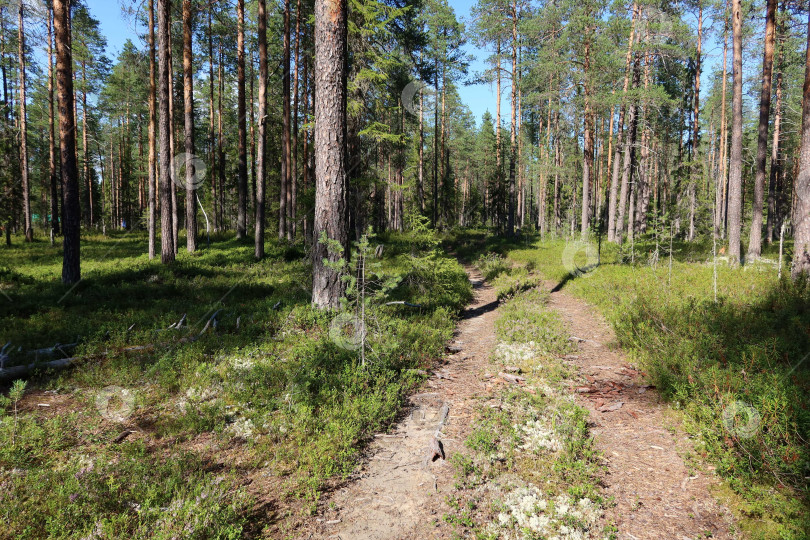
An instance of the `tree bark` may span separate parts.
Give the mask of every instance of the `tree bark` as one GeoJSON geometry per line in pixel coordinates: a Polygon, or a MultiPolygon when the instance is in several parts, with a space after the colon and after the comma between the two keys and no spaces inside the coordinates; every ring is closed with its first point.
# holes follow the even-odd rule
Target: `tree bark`
{"type": "Polygon", "coordinates": [[[186,208],[186,222],[187,250],[190,254],[196,251],[197,239],[197,214],[195,196],[196,187],[195,182],[196,171],[194,170],[193,161],[195,152],[194,133],[193,67],[192,32],[192,11],[191,0],[183,0],[182,8],[183,30],[183,71],[184,93],[184,126],[186,163],[185,168],[186,208]]]}
{"type": "Polygon", "coordinates": [[[782,81],[783,77],[781,70],[776,76],[776,99],[774,119],[774,128],[771,157],[771,167],[769,177],[768,204],[768,212],[766,230],[766,239],[769,244],[774,240],[774,228],[778,219],[776,199],[776,195],[777,182],[781,168],[781,149],[780,144],[782,111],[782,81]]]}
{"type": "Polygon", "coordinates": [[[55,76],[53,58],[53,36],[52,21],[53,13],[52,6],[49,5],[47,20],[48,44],[48,90],[49,102],[48,107],[49,121],[49,170],[51,214],[50,224],[53,236],[55,237],[60,233],[59,218],[59,192],[58,188],[59,178],[57,172],[56,147],[55,126],[55,116],[54,105],[55,101],[54,88],[54,78],[55,76]]]}
{"type": "Polygon", "coordinates": [[[794,214],[794,257],[792,275],[794,279],[801,275],[810,273],[810,133],[810,13],[808,13],[808,22],[807,45],[805,61],[805,75],[803,87],[801,146],[798,162],[798,173],[795,184],[796,204],[796,210],[794,214]]]}
{"type": "Polygon", "coordinates": [[[584,106],[583,125],[583,163],[581,217],[581,228],[580,232],[583,240],[587,237],[590,219],[590,198],[591,180],[594,158],[593,143],[594,143],[590,96],[591,91],[588,79],[590,67],[590,38],[585,38],[587,39],[585,47],[583,65],[584,106]]]}
{"type": "Polygon", "coordinates": [[[237,188],[238,194],[237,227],[236,238],[240,239],[244,238],[246,231],[247,207],[247,154],[245,71],[245,0],[238,0],[237,5],[237,85],[238,123],[238,181],[237,188]]]}
{"type": "Polygon", "coordinates": [[[762,75],[762,84],[759,108],[759,121],[757,137],[756,172],[753,197],[753,211],[747,258],[753,261],[761,255],[764,196],[768,143],[768,133],[770,117],[773,65],[775,38],[775,23],[777,0],[767,0],[766,19],[766,26],[762,75]]]}
{"type": "Polygon", "coordinates": [[[149,0],[148,19],[149,32],[148,36],[149,44],[149,70],[150,74],[149,89],[149,136],[148,187],[148,256],[151,261],[155,256],[156,232],[156,195],[157,189],[156,166],[156,96],[157,90],[156,86],[155,37],[154,0],[149,0]]]}
{"type": "Polygon", "coordinates": [[[732,129],[731,138],[729,181],[728,220],[729,255],[730,263],[735,266],[741,262],[742,192],[742,98],[742,25],[741,0],[732,0],[733,63],[732,129]]]}
{"type": "MultiPolygon", "coordinates": [[[[628,126],[628,132],[625,140],[621,184],[615,228],[614,242],[621,244],[624,225],[624,220],[628,202],[630,184],[632,175],[633,164],[635,160],[635,147],[637,132],[637,120],[638,104],[634,102],[629,105],[628,126]]],[[[633,68],[633,88],[638,87],[640,78],[639,59],[636,58],[633,68]]]]}
{"type": "Polygon", "coordinates": [[[291,4],[290,0],[284,0],[283,28],[282,73],[282,149],[281,174],[282,180],[280,194],[279,239],[287,238],[291,240],[290,228],[291,192],[290,180],[291,158],[290,123],[291,119],[290,106],[290,16],[291,4]]]}
{"type": "Polygon", "coordinates": [[[266,153],[267,79],[268,75],[267,52],[266,23],[266,0],[258,0],[258,49],[259,61],[258,116],[257,167],[257,180],[255,238],[255,259],[260,260],[264,257],[265,223],[265,202],[266,164],[265,157],[266,153]]]}
{"type": "Polygon", "coordinates": [[[209,68],[209,150],[212,175],[211,188],[213,212],[213,227],[214,231],[219,231],[219,212],[217,182],[218,172],[217,160],[215,124],[214,69],[213,36],[212,18],[213,4],[209,7],[208,14],[208,46],[209,68]]]}
{"type": "Polygon", "coordinates": [[[515,197],[516,193],[515,178],[515,169],[516,165],[515,161],[517,150],[516,134],[517,114],[517,5],[514,1],[511,7],[513,12],[512,15],[512,66],[511,111],[510,150],[509,171],[509,202],[507,224],[507,236],[514,236],[515,218],[515,197]]]}
{"type": "Polygon", "coordinates": [[[628,137],[623,127],[627,108],[626,100],[632,72],[632,53],[635,37],[635,30],[639,6],[634,1],[631,19],[631,27],[625,61],[625,74],[617,129],[615,154],[612,162],[611,181],[608,212],[608,241],[616,242],[616,222],[617,200],[619,188],[620,158],[624,147],[623,137],[628,137]]]}
{"type": "Polygon", "coordinates": [[[60,145],[63,193],[63,257],[62,282],[66,284],[75,284],[81,279],[80,256],[80,214],[78,177],[76,158],[76,146],[72,60],[70,26],[70,9],[67,0],[53,0],[55,37],[57,60],[57,85],[60,120],[60,145]]]}
{"type": "Polygon", "coordinates": [[[174,230],[172,212],[172,192],[171,167],[172,151],[170,139],[170,133],[172,129],[170,113],[170,102],[172,98],[171,87],[171,76],[169,58],[169,51],[171,46],[169,33],[171,0],[158,0],[158,76],[159,98],[159,166],[160,188],[161,232],[161,260],[164,265],[175,261],[175,249],[174,230]]]}
{"type": "Polygon", "coordinates": [[[726,116],[727,80],[728,24],[727,15],[724,15],[724,35],[721,103],[720,149],[719,177],[717,181],[716,190],[715,234],[721,237],[725,237],[726,210],[727,168],[727,114],[726,116]]]}
{"type": "Polygon", "coordinates": [[[698,163],[699,142],[700,142],[699,106],[700,88],[702,43],[703,31],[703,8],[702,3],[698,0],[698,13],[697,42],[695,64],[694,95],[693,100],[693,123],[692,146],[692,176],[689,188],[690,204],[688,241],[693,241],[695,237],[696,190],[698,177],[701,169],[698,163]]]}
{"type": "Polygon", "coordinates": [[[318,150],[315,157],[316,169],[316,193],[313,260],[313,303],[314,307],[338,309],[343,287],[337,270],[323,263],[325,259],[335,262],[346,256],[348,236],[345,161],[346,157],[347,41],[347,0],[315,0],[315,50],[316,58],[315,81],[315,146],[318,150]],[[320,239],[322,235],[342,246],[342,252],[328,249],[327,244],[320,239]]]}
{"type": "Polygon", "coordinates": [[[27,129],[26,76],[25,34],[24,29],[24,3],[20,1],[19,8],[18,37],[19,81],[19,96],[20,116],[19,120],[20,130],[20,167],[22,184],[24,228],[25,242],[33,242],[33,231],[31,211],[28,163],[27,129]]]}

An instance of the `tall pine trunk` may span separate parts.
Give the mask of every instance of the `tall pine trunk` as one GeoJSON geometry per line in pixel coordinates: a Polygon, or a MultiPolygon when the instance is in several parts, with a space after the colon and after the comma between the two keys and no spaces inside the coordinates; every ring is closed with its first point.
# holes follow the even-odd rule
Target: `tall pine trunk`
{"type": "Polygon", "coordinates": [[[742,17],[741,0],[732,0],[733,63],[732,129],[729,173],[728,218],[729,259],[732,265],[738,265],[741,261],[742,198],[742,106],[742,17]]]}
{"type": "Polygon", "coordinates": [[[805,75],[803,87],[801,140],[801,148],[798,161],[798,175],[795,182],[796,208],[794,214],[794,258],[792,272],[794,278],[810,273],[810,12],[808,18],[808,32],[805,65],[805,75]]]}
{"type": "Polygon", "coordinates": [[[696,191],[697,182],[701,168],[698,162],[698,157],[700,137],[700,128],[699,117],[700,109],[699,104],[701,69],[702,39],[703,35],[703,6],[699,0],[698,8],[697,45],[696,50],[693,107],[692,159],[692,176],[689,187],[690,207],[688,240],[693,241],[695,237],[696,191]]]}
{"type": "Polygon", "coordinates": [[[265,206],[266,162],[265,158],[266,148],[267,83],[268,72],[267,55],[266,20],[266,0],[258,0],[258,49],[259,61],[258,116],[257,167],[256,215],[255,230],[255,257],[258,261],[264,257],[265,227],[265,206]]]}
{"type": "Polygon", "coordinates": [[[290,177],[290,95],[290,0],[284,0],[283,29],[282,74],[282,146],[279,224],[279,239],[287,238],[291,239],[290,229],[289,225],[291,196],[290,177]]]}
{"type": "Polygon", "coordinates": [[[149,42],[149,71],[150,75],[149,88],[149,125],[148,142],[149,146],[148,177],[148,256],[151,261],[155,256],[156,234],[156,219],[157,215],[156,208],[157,179],[156,170],[156,131],[157,125],[156,112],[156,92],[155,31],[154,8],[155,0],[149,0],[148,20],[149,32],[148,36],[149,42]]]}
{"type": "Polygon", "coordinates": [[[76,284],[81,278],[80,255],[80,213],[78,175],[76,159],[76,146],[73,79],[70,22],[70,10],[68,0],[53,0],[55,40],[57,59],[57,87],[60,118],[60,142],[63,194],[63,257],[62,282],[66,284],[76,284]]]}
{"type": "Polygon", "coordinates": [[[241,239],[246,235],[247,203],[247,149],[246,116],[245,67],[245,0],[237,0],[237,98],[238,120],[238,181],[237,186],[238,196],[237,225],[236,238],[241,239]]]}
{"type": "Polygon", "coordinates": [[[159,98],[159,167],[160,189],[161,233],[161,261],[165,264],[173,262],[175,258],[175,246],[172,210],[172,202],[173,184],[171,178],[171,167],[172,153],[170,133],[172,129],[170,111],[170,102],[172,98],[171,87],[171,78],[169,52],[171,47],[169,30],[171,13],[171,0],[158,0],[158,76],[159,98]]]}
{"type": "Polygon", "coordinates": [[[517,146],[516,135],[517,113],[517,5],[514,1],[511,6],[512,12],[512,73],[511,96],[511,119],[510,142],[509,175],[508,197],[507,236],[513,236],[515,231],[516,175],[516,161],[517,146]]]}
{"type": "Polygon", "coordinates": [[[28,161],[27,128],[26,89],[26,66],[24,20],[24,3],[20,1],[19,10],[18,35],[19,85],[20,116],[19,120],[20,132],[20,166],[23,195],[24,232],[26,242],[33,242],[33,231],[31,211],[28,161]]]}
{"type": "Polygon", "coordinates": [[[50,204],[51,219],[50,217],[51,230],[54,237],[58,235],[60,230],[59,207],[59,192],[58,188],[59,178],[57,172],[56,147],[55,126],[55,114],[54,105],[55,101],[54,88],[54,81],[55,75],[53,59],[53,36],[52,21],[53,13],[52,6],[49,6],[47,18],[48,46],[48,85],[47,85],[49,100],[48,108],[49,138],[49,162],[50,204]]]}
{"type": "Polygon", "coordinates": [[[766,25],[761,91],[759,109],[759,121],[757,137],[756,172],[753,197],[753,212],[747,256],[751,261],[757,259],[761,254],[764,196],[768,142],[768,134],[770,115],[775,35],[775,23],[777,0],[767,0],[766,25]]]}
{"type": "Polygon", "coordinates": [[[196,251],[197,237],[197,214],[195,200],[195,172],[193,163],[195,150],[194,135],[193,69],[192,30],[192,13],[191,0],[183,0],[182,8],[183,30],[183,75],[184,97],[184,128],[185,142],[184,146],[186,157],[185,171],[186,205],[186,226],[187,250],[190,254],[196,251]]]}
{"type": "Polygon", "coordinates": [[[632,55],[638,11],[638,5],[634,1],[631,19],[631,27],[625,61],[625,72],[622,95],[622,101],[620,106],[617,130],[615,154],[612,161],[612,165],[608,212],[608,241],[616,242],[616,226],[617,200],[619,188],[620,160],[624,146],[622,137],[627,137],[627,132],[624,128],[624,122],[627,109],[627,94],[632,72],[632,55]]]}
{"type": "Polygon", "coordinates": [[[315,144],[316,190],[313,257],[313,305],[322,309],[327,308],[338,309],[342,293],[342,286],[338,270],[324,263],[325,258],[334,263],[346,256],[348,238],[347,215],[346,170],[345,166],[347,125],[346,118],[347,88],[347,0],[315,0],[315,144]],[[321,235],[341,246],[342,250],[329,250],[321,235]]]}

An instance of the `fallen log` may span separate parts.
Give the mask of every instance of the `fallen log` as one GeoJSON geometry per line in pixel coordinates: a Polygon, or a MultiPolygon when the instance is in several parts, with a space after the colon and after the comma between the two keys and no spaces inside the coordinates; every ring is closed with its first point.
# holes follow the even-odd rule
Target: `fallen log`
{"type": "Polygon", "coordinates": [[[82,359],[79,357],[73,357],[43,362],[36,362],[28,364],[8,367],[0,369],[0,380],[6,380],[15,379],[27,376],[36,369],[63,369],[82,359]]]}

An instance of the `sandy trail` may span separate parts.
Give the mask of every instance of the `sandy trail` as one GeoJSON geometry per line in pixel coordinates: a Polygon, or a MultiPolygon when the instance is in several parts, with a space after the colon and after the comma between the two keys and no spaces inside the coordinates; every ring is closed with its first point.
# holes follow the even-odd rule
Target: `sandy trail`
{"type": "Polygon", "coordinates": [[[491,384],[485,383],[483,375],[495,344],[494,322],[498,303],[494,292],[475,269],[467,267],[467,272],[475,290],[475,298],[463,313],[452,346],[455,352],[447,357],[443,364],[436,366],[421,392],[411,397],[404,417],[389,434],[379,434],[370,446],[363,464],[344,487],[331,495],[322,505],[324,509],[308,538],[321,538],[379,540],[450,538],[453,529],[441,519],[446,508],[445,496],[454,490],[453,467],[448,461],[441,459],[424,464],[430,442],[441,422],[446,407],[447,417],[438,437],[442,442],[447,459],[454,453],[467,451],[462,444],[472,430],[472,423],[482,398],[491,394],[491,384]]]}
{"type": "MultiPolygon", "coordinates": [[[[615,341],[614,333],[595,308],[561,290],[551,294],[549,306],[560,314],[570,334],[580,339],[577,353],[566,358],[567,363],[578,370],[576,386],[572,388],[579,404],[590,411],[591,431],[606,460],[605,497],[614,496],[616,506],[605,511],[605,523],[612,521],[617,526],[619,539],[668,539],[679,540],[711,537],[722,539],[738,537],[730,532],[731,520],[729,511],[717,502],[708,489],[718,481],[710,469],[689,471],[681,457],[690,447],[690,441],[677,427],[667,428],[675,423],[667,418],[666,409],[654,388],[646,386],[641,373],[630,365],[620,351],[611,350],[607,345],[615,341]]],[[[554,283],[546,283],[551,291],[554,283]]]]}

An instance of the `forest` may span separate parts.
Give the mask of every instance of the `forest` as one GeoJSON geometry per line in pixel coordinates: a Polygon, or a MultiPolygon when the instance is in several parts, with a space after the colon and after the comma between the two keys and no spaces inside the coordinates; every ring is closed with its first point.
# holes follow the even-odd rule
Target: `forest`
{"type": "Polygon", "coordinates": [[[120,0],[114,8],[99,0],[0,0],[0,470],[1,538],[747,538],[810,539],[810,143],[810,5],[802,0],[278,0],[120,0]]]}

